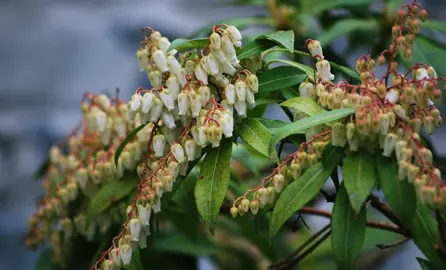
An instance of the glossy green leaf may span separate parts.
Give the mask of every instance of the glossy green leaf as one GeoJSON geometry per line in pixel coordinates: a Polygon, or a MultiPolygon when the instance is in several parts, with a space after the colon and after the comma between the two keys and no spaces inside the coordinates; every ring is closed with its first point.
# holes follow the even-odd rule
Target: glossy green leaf
{"type": "Polygon", "coordinates": [[[34,180],[38,180],[45,176],[48,170],[50,163],[50,161],[51,160],[47,159],[40,165],[38,170],[34,173],[34,177],[33,175],[34,180]]]}
{"type": "Polygon", "coordinates": [[[262,35],[256,38],[256,40],[266,39],[274,42],[282,46],[286,49],[291,53],[293,52],[294,48],[294,33],[291,29],[287,31],[278,31],[273,33],[262,35]]]}
{"type": "Polygon", "coordinates": [[[402,181],[398,179],[398,168],[395,160],[394,159],[382,156],[381,152],[377,152],[375,155],[375,162],[379,180],[380,186],[390,207],[394,212],[400,221],[404,224],[409,223],[414,217],[417,199],[414,187],[409,183],[406,180],[402,181]]]}
{"type": "Polygon", "coordinates": [[[91,200],[87,212],[89,217],[94,217],[101,213],[109,207],[114,203],[119,201],[127,196],[131,191],[136,189],[136,187],[139,182],[139,177],[134,173],[126,173],[122,179],[117,180],[113,180],[103,185],[91,200]]]}
{"type": "Polygon", "coordinates": [[[190,39],[190,40],[182,38],[178,38],[173,41],[169,47],[167,51],[170,52],[170,51],[175,49],[179,51],[194,49],[198,49],[205,48],[208,44],[208,38],[206,38],[190,39]]]}
{"type": "Polygon", "coordinates": [[[422,270],[432,270],[434,269],[430,266],[429,261],[428,261],[425,259],[418,257],[416,258],[418,262],[419,263],[422,270]]]}
{"type": "Polygon", "coordinates": [[[297,97],[290,99],[289,99],[279,105],[293,109],[299,111],[311,116],[319,114],[326,112],[316,101],[311,98],[305,97],[297,97]]]}
{"type": "Polygon", "coordinates": [[[291,86],[294,86],[301,83],[306,79],[307,75],[301,74],[300,70],[295,67],[289,66],[282,66],[275,68],[271,69],[258,75],[259,85],[259,92],[262,93],[277,90],[291,86]]]}
{"type": "Polygon", "coordinates": [[[230,165],[232,150],[232,141],[229,139],[224,139],[221,142],[219,147],[211,149],[206,155],[202,163],[201,168],[200,177],[195,186],[195,198],[198,211],[212,235],[215,230],[215,223],[225,196],[230,178],[230,165]]]}
{"type": "Polygon", "coordinates": [[[277,143],[283,139],[291,135],[299,132],[303,132],[307,130],[312,127],[331,122],[352,114],[354,113],[354,110],[347,108],[343,109],[338,109],[326,112],[305,118],[295,122],[290,123],[282,127],[275,130],[272,137],[269,147],[270,156],[274,154],[273,150],[274,150],[277,143]]]}
{"type": "Polygon", "coordinates": [[[180,176],[176,181],[174,185],[174,189],[170,192],[164,195],[163,196],[161,205],[163,210],[163,206],[168,207],[170,200],[165,200],[166,196],[170,195],[172,200],[176,202],[180,205],[183,205],[191,199],[193,203],[193,194],[196,183],[200,175],[201,168],[200,164],[196,164],[191,170],[186,176],[180,176]]]}
{"type": "Polygon", "coordinates": [[[35,264],[34,270],[52,270],[56,269],[52,262],[52,252],[51,248],[46,248],[39,256],[35,264]]]}
{"type": "Polygon", "coordinates": [[[326,46],[330,44],[339,37],[347,35],[353,32],[358,30],[369,31],[373,33],[377,31],[379,26],[378,21],[375,19],[361,20],[363,19],[355,19],[347,19],[338,21],[329,28],[325,30],[320,33],[317,39],[321,44],[322,46],[326,46]]]}
{"type": "Polygon", "coordinates": [[[283,99],[268,97],[259,97],[261,98],[256,99],[255,104],[256,102],[256,106],[277,103],[281,102],[283,99]]]}
{"type": "Polygon", "coordinates": [[[301,1],[300,2],[301,8],[301,12],[302,14],[311,15],[317,15],[322,12],[328,10],[329,10],[340,7],[349,6],[367,5],[376,2],[373,0],[303,0],[301,1]]]}
{"type": "Polygon", "coordinates": [[[359,81],[360,79],[360,77],[358,73],[351,69],[351,68],[336,64],[336,63],[329,61],[330,64],[333,69],[337,69],[346,75],[350,77],[359,81]]]}
{"type": "Polygon", "coordinates": [[[375,163],[373,157],[365,151],[361,151],[357,153],[352,153],[348,155],[344,162],[342,171],[344,182],[345,188],[346,188],[351,205],[355,212],[359,212],[362,206],[371,192],[372,189],[376,182],[375,163]]]}
{"type": "Polygon", "coordinates": [[[280,91],[286,100],[289,99],[299,96],[298,89],[297,91],[296,87],[287,87],[289,88],[285,88],[280,91]]]}
{"type": "Polygon", "coordinates": [[[366,212],[362,211],[358,212],[353,209],[349,201],[349,196],[345,187],[342,183],[337,194],[335,203],[333,207],[333,213],[331,222],[332,234],[332,249],[338,265],[338,269],[349,270],[355,269],[356,262],[359,256],[365,239],[366,223],[366,212]]]}
{"type": "Polygon", "coordinates": [[[142,264],[140,254],[140,248],[138,247],[134,248],[133,248],[131,260],[129,265],[124,268],[127,268],[129,270],[144,270],[144,266],[142,264]]]}
{"type": "Polygon", "coordinates": [[[442,261],[437,252],[435,246],[440,244],[440,238],[438,230],[438,226],[437,222],[434,217],[432,212],[428,206],[417,203],[415,214],[412,219],[408,226],[412,234],[412,238],[415,243],[418,247],[424,254],[429,260],[434,269],[446,269],[446,264],[442,262],[442,261]]]}
{"type": "Polygon", "coordinates": [[[173,234],[164,235],[160,236],[156,241],[154,247],[155,250],[178,254],[183,254],[193,256],[208,256],[216,254],[219,250],[216,246],[204,237],[197,237],[191,238],[184,234],[178,233],[171,233],[173,234]]]}
{"type": "Polygon", "coordinates": [[[427,29],[438,31],[443,33],[446,34],[446,22],[444,21],[439,21],[428,19],[423,23],[422,22],[421,27],[427,29]]]}
{"type": "Polygon", "coordinates": [[[136,128],[124,139],[116,150],[114,158],[115,166],[117,166],[119,158],[126,145],[135,137],[138,132],[146,126],[146,124],[143,124],[136,128]]]}
{"type": "Polygon", "coordinates": [[[288,124],[291,122],[287,122],[282,120],[277,120],[262,118],[256,118],[256,120],[260,121],[266,128],[270,129],[274,129],[283,127],[283,126],[288,124]]]}
{"type": "Polygon", "coordinates": [[[239,50],[237,54],[237,59],[242,60],[249,57],[257,55],[270,48],[276,45],[274,42],[267,40],[255,40],[245,45],[239,50]]]}
{"type": "Polygon", "coordinates": [[[309,76],[311,79],[314,75],[314,73],[312,68],[304,64],[289,60],[281,59],[273,59],[266,63],[265,66],[269,66],[271,64],[276,63],[280,63],[285,64],[288,66],[297,67],[295,68],[299,69],[309,76]]]}
{"type": "Polygon", "coordinates": [[[257,120],[248,118],[246,118],[238,125],[239,129],[239,137],[243,140],[249,145],[262,154],[268,157],[268,146],[271,139],[271,135],[270,131],[257,120]]]}
{"type": "Polygon", "coordinates": [[[327,157],[325,164],[318,163],[305,171],[301,177],[287,186],[280,195],[275,204],[270,223],[270,238],[272,238],[279,230],[286,221],[302,207],[317,195],[335,167],[339,164],[344,156],[344,152],[342,148],[333,147],[329,153],[326,153],[327,157]]]}

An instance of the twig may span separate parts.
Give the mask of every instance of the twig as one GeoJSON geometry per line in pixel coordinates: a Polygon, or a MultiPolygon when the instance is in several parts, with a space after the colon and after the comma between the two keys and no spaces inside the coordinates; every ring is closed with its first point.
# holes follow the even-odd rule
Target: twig
{"type": "Polygon", "coordinates": [[[368,199],[371,203],[372,207],[373,207],[385,216],[391,221],[400,227],[402,227],[402,225],[398,219],[393,213],[387,204],[384,203],[379,200],[379,198],[374,195],[370,195],[368,199]]]}
{"type": "Polygon", "coordinates": [[[410,240],[410,238],[404,238],[406,239],[396,241],[396,242],[385,244],[377,244],[376,247],[380,249],[386,249],[396,247],[404,244],[410,240]]]}
{"type": "Polygon", "coordinates": [[[335,198],[335,196],[329,194],[322,189],[321,188],[320,192],[325,198],[327,202],[334,202],[335,198]]]}

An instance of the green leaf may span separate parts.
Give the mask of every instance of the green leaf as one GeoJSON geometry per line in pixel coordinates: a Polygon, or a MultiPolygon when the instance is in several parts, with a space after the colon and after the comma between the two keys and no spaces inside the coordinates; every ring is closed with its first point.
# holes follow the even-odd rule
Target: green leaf
{"type": "Polygon", "coordinates": [[[174,190],[171,192],[163,195],[162,202],[162,206],[168,207],[170,199],[165,201],[164,202],[164,198],[170,194],[171,199],[176,202],[181,206],[187,204],[191,199],[193,203],[193,194],[196,182],[200,176],[200,172],[201,168],[200,164],[196,164],[186,176],[182,176],[177,179],[174,185],[174,190]]]}
{"type": "Polygon", "coordinates": [[[364,151],[359,151],[361,152],[349,154],[344,162],[342,171],[344,180],[344,184],[348,194],[349,199],[354,211],[359,212],[362,206],[366,200],[376,182],[377,177],[375,173],[374,159],[371,155],[364,151]]]}
{"type": "Polygon", "coordinates": [[[278,103],[282,101],[282,99],[269,97],[261,97],[257,99],[256,100],[255,102],[256,106],[269,104],[278,103]]]}
{"type": "Polygon", "coordinates": [[[421,24],[422,29],[423,28],[426,28],[432,30],[438,31],[443,33],[446,34],[446,22],[442,21],[430,20],[429,18],[428,20],[421,24]]]}
{"type": "Polygon", "coordinates": [[[114,158],[115,166],[118,166],[118,161],[121,154],[127,144],[135,137],[138,132],[146,126],[146,124],[143,124],[136,128],[124,139],[116,150],[114,158]]]}
{"type": "Polygon", "coordinates": [[[307,15],[317,15],[322,12],[324,11],[333,9],[338,7],[349,6],[367,5],[372,3],[375,1],[373,0],[302,0],[301,2],[300,0],[301,8],[301,13],[307,15]]]}
{"type": "Polygon", "coordinates": [[[233,149],[232,158],[240,163],[245,167],[251,171],[255,176],[259,176],[259,171],[256,165],[256,162],[254,158],[249,152],[246,148],[246,146],[244,145],[238,144],[240,145],[233,145],[233,149]]]}
{"type": "Polygon", "coordinates": [[[398,10],[406,1],[404,0],[388,0],[387,9],[388,7],[388,14],[395,14],[398,10]]]}
{"type": "Polygon", "coordinates": [[[240,49],[237,54],[237,59],[242,60],[249,57],[257,55],[270,48],[276,45],[274,42],[267,40],[255,40],[247,44],[240,49]]]}
{"type": "Polygon", "coordinates": [[[299,96],[297,89],[294,88],[296,87],[287,87],[289,88],[285,88],[281,90],[281,92],[285,99],[289,99],[299,96]]]}
{"type": "Polygon", "coordinates": [[[438,230],[438,225],[431,211],[428,206],[418,203],[416,207],[415,214],[408,227],[412,233],[412,238],[415,243],[418,247],[424,254],[429,260],[434,269],[446,269],[446,265],[442,261],[437,252],[435,246],[440,244],[440,238],[438,230]]]}
{"type": "Polygon", "coordinates": [[[312,78],[314,75],[313,69],[310,67],[304,64],[289,60],[279,59],[273,59],[266,63],[265,66],[268,66],[273,63],[280,63],[285,64],[289,66],[295,67],[306,73],[308,77],[312,78]]]}
{"type": "Polygon", "coordinates": [[[295,67],[289,66],[282,66],[275,68],[271,69],[258,75],[259,85],[259,92],[262,93],[277,90],[291,86],[297,85],[306,79],[307,75],[303,74],[300,74],[300,70],[295,67]]]}
{"type": "Polygon", "coordinates": [[[52,262],[52,252],[51,248],[46,248],[39,256],[36,263],[34,269],[37,270],[51,270],[55,269],[55,268],[52,262]]]}
{"type": "Polygon", "coordinates": [[[230,165],[232,150],[232,141],[228,139],[221,140],[220,147],[211,149],[206,155],[203,161],[201,168],[200,177],[195,186],[195,196],[197,208],[204,222],[212,234],[214,234],[215,228],[215,223],[225,196],[230,178],[230,165]]]}
{"type": "Polygon", "coordinates": [[[270,224],[270,238],[272,238],[279,230],[286,221],[302,207],[317,195],[334,168],[339,164],[344,156],[344,152],[342,148],[333,147],[330,152],[326,154],[327,158],[327,162],[323,164],[320,162],[305,171],[301,177],[286,187],[275,203],[270,224]]]}
{"type": "Polygon", "coordinates": [[[273,33],[262,35],[256,38],[256,40],[258,40],[265,39],[270,40],[282,46],[286,49],[291,53],[293,52],[294,48],[294,33],[291,29],[287,31],[278,31],[273,33]]]}
{"type": "Polygon", "coordinates": [[[119,201],[128,195],[132,190],[136,189],[136,186],[139,182],[139,177],[134,173],[126,173],[122,179],[117,180],[113,180],[103,185],[100,189],[94,196],[91,200],[87,212],[87,216],[92,217],[97,216],[105,210],[114,203],[119,201]]]}
{"type": "Polygon", "coordinates": [[[268,146],[271,139],[271,134],[267,128],[261,124],[258,120],[246,118],[238,125],[239,129],[239,137],[243,140],[249,145],[262,154],[268,157],[268,146]]]}
{"type": "Polygon", "coordinates": [[[357,212],[352,208],[349,202],[349,197],[345,187],[341,184],[333,207],[333,211],[331,223],[332,233],[332,249],[337,262],[338,268],[344,270],[355,269],[356,262],[359,256],[365,239],[366,223],[366,211],[357,212]]]}
{"type": "Polygon", "coordinates": [[[421,267],[422,270],[433,270],[433,268],[431,268],[430,264],[428,263],[430,262],[422,258],[418,257],[416,258],[421,267]]]}
{"type": "Polygon", "coordinates": [[[336,22],[329,28],[325,30],[320,33],[317,39],[321,44],[322,46],[326,46],[330,44],[339,37],[347,35],[353,32],[358,30],[369,31],[373,33],[377,31],[379,25],[377,19],[362,20],[364,19],[347,19],[341,20],[336,22]]]}
{"type": "Polygon", "coordinates": [[[38,180],[42,178],[47,172],[50,164],[50,160],[48,159],[47,159],[40,165],[38,170],[34,173],[33,179],[36,180],[38,180]]]}
{"type": "Polygon", "coordinates": [[[311,98],[307,97],[294,97],[296,98],[289,99],[279,105],[286,107],[291,108],[295,110],[303,112],[306,114],[311,116],[319,114],[326,112],[316,101],[311,98]]]}
{"type": "Polygon", "coordinates": [[[398,179],[398,170],[396,161],[391,158],[384,157],[381,152],[376,152],[375,157],[376,167],[379,179],[380,186],[390,207],[394,212],[400,221],[404,224],[409,223],[414,217],[417,199],[414,187],[406,181],[402,181],[398,179]]]}
{"type": "Polygon", "coordinates": [[[132,256],[130,263],[127,267],[128,270],[144,270],[144,266],[142,264],[140,256],[140,249],[141,248],[137,247],[133,249],[132,256]]]}
{"type": "Polygon", "coordinates": [[[190,40],[182,38],[178,38],[173,41],[169,47],[167,51],[168,52],[175,49],[179,51],[185,50],[205,48],[208,44],[208,38],[206,38],[190,39],[190,40]]]}
{"type": "Polygon", "coordinates": [[[335,69],[337,69],[339,70],[346,75],[348,75],[350,77],[359,81],[360,79],[360,77],[357,72],[356,72],[350,68],[340,65],[337,64],[333,62],[329,61],[330,65],[335,69]]]}
{"type": "Polygon", "coordinates": [[[303,132],[307,130],[312,127],[331,122],[352,114],[354,113],[354,110],[347,108],[343,109],[338,109],[326,112],[305,118],[295,122],[290,123],[282,127],[275,130],[269,146],[269,150],[270,156],[274,154],[273,150],[274,150],[277,143],[283,139],[291,135],[299,132],[303,132]]]}
{"type": "Polygon", "coordinates": [[[189,255],[194,257],[203,256],[208,256],[216,254],[219,251],[217,247],[204,237],[197,237],[191,238],[184,234],[176,233],[165,235],[158,238],[155,243],[154,248],[156,250],[172,253],[189,255]]]}
{"type": "Polygon", "coordinates": [[[291,122],[287,122],[282,120],[277,120],[262,118],[256,118],[256,120],[260,121],[266,128],[271,129],[275,129],[283,127],[283,126],[288,124],[291,122]]]}

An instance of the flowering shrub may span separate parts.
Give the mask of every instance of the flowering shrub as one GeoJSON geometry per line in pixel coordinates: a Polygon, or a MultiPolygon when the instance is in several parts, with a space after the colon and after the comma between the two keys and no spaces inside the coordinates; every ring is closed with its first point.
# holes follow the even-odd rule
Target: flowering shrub
{"type": "MultiPolygon", "coordinates": [[[[106,239],[105,246],[95,247],[99,254],[90,265],[92,269],[144,269],[142,250],[152,246],[153,232],[165,229],[170,232],[172,223],[166,222],[161,226],[156,218],[166,211],[172,215],[197,210],[207,229],[213,234],[220,228],[216,224],[218,215],[229,213],[236,219],[249,214],[268,218],[270,239],[274,237],[297,212],[331,217],[331,225],[324,228],[301,246],[314,248],[331,234],[332,248],[339,269],[353,269],[364,241],[366,226],[391,231],[413,239],[429,260],[420,262],[435,270],[446,266],[446,227],[445,222],[446,188],[441,179],[440,170],[435,167],[432,154],[420,138],[421,129],[430,135],[443,121],[435,105],[441,98],[440,82],[444,80],[429,63],[418,63],[403,73],[399,67],[400,55],[410,60],[421,22],[426,19],[427,13],[418,3],[400,7],[392,32],[392,43],[377,59],[378,65],[386,67],[385,75],[379,77],[375,71],[375,62],[369,55],[363,54],[356,63],[356,72],[326,60],[320,41],[310,39],[304,44],[309,53],[294,50],[294,35],[292,31],[281,31],[260,36],[242,47],[242,36],[236,26],[222,24],[214,26],[208,38],[191,40],[179,39],[172,42],[150,27],[143,28],[143,37],[136,55],[141,72],[147,73],[152,88],[138,88],[128,103],[120,99],[89,93],[84,95],[81,105],[83,119],[66,140],[50,149],[48,166],[44,171],[43,187],[46,193],[30,221],[25,243],[28,247],[35,247],[47,241],[51,242],[53,263],[62,268],[70,268],[76,251],[69,244],[79,238],[89,242],[106,239]],[[252,150],[278,164],[270,174],[261,180],[259,185],[235,197],[236,192],[230,188],[231,157],[237,158],[233,145],[238,143],[238,137],[252,150]],[[297,93],[280,104],[292,110],[293,122],[289,123],[265,119],[259,106],[273,102],[269,93],[299,84],[297,93]],[[265,64],[262,59],[277,51],[307,55],[313,62],[311,67],[290,60],[276,59],[265,64]],[[328,201],[335,203],[332,213],[305,207],[321,191],[328,201]],[[390,223],[367,221],[366,214],[370,206],[388,218],[390,223]],[[343,71],[359,83],[335,80],[332,67],[343,71]],[[281,158],[283,144],[297,142],[297,151],[281,158]],[[321,189],[329,177],[336,187],[336,194],[328,194],[321,189]],[[176,194],[194,189],[195,207],[186,206],[191,199],[176,194]],[[386,203],[373,194],[373,188],[384,191],[386,203]],[[269,68],[275,62],[286,64],[278,67],[269,68]],[[342,172],[343,182],[339,182],[338,172],[342,172]],[[225,201],[232,198],[232,206],[225,201]],[[177,205],[180,210],[168,208],[177,205]]],[[[270,269],[289,269],[306,255],[299,250],[284,259],[269,263],[270,269]]],[[[241,247],[241,243],[226,239],[221,242],[241,247]]],[[[249,166],[249,157],[241,162],[249,166]]]]}

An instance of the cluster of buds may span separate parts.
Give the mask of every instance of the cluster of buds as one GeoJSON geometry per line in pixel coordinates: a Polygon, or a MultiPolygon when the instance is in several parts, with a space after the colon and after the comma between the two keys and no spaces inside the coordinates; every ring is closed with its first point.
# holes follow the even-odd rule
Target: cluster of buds
{"type": "Polygon", "coordinates": [[[249,190],[242,196],[234,200],[233,205],[230,210],[231,215],[235,218],[238,215],[242,216],[249,212],[255,215],[259,212],[258,211],[268,205],[274,204],[278,194],[293,180],[297,180],[306,169],[310,168],[320,161],[323,150],[329,141],[331,131],[329,130],[316,135],[316,136],[306,142],[302,143],[297,151],[283,159],[279,165],[273,170],[271,174],[264,178],[259,186],[249,190]],[[250,196],[251,200],[247,198],[250,196]]]}
{"type": "Polygon", "coordinates": [[[254,94],[258,92],[258,78],[244,67],[236,57],[235,48],[241,46],[241,35],[235,26],[220,25],[214,27],[206,48],[199,53],[192,51],[175,58],[176,50],[167,51],[171,43],[159,33],[150,28],[144,28],[144,38],[137,53],[140,70],[147,72],[152,88],[147,90],[139,87],[127,105],[128,116],[135,126],[146,125],[137,133],[138,141],[138,156],[128,143],[118,160],[118,169],[122,166],[129,169],[135,168],[141,180],[137,187],[138,192],[127,208],[127,218],[122,232],[113,239],[112,245],[92,268],[96,270],[99,265],[104,269],[112,269],[117,266],[130,264],[133,248],[145,248],[147,239],[150,234],[150,216],[161,211],[161,200],[164,194],[171,191],[177,178],[186,175],[188,170],[188,163],[201,157],[202,148],[208,145],[218,147],[223,137],[233,137],[234,117],[246,117],[247,107],[255,105],[254,94]],[[234,116],[234,109],[238,114],[234,116]],[[146,33],[150,29],[150,34],[146,33]]]}
{"type": "MultiPolygon", "coordinates": [[[[69,210],[70,203],[77,200],[88,201],[90,197],[94,196],[101,185],[119,179],[124,173],[124,167],[116,168],[113,162],[115,150],[133,127],[133,123],[128,117],[126,104],[118,98],[110,98],[105,95],[97,95],[86,92],[81,104],[81,110],[83,114],[83,119],[67,137],[64,141],[50,148],[48,166],[42,185],[46,193],[40,201],[36,212],[29,220],[29,231],[25,239],[27,247],[35,247],[48,239],[53,239],[63,231],[64,241],[56,241],[61,243],[73,236],[74,230],[89,239],[93,239],[97,226],[104,235],[112,221],[105,222],[104,217],[98,217],[87,224],[87,217],[82,213],[71,214],[69,210]],[[68,153],[64,153],[65,147],[68,153]]],[[[134,159],[142,154],[140,145],[132,142],[128,146],[131,150],[131,157],[134,159]]],[[[61,246],[57,245],[52,248],[56,257],[61,246]]],[[[122,219],[123,214],[119,212],[115,220],[122,219]]],[[[132,168],[126,165],[127,170],[132,168]]]]}

